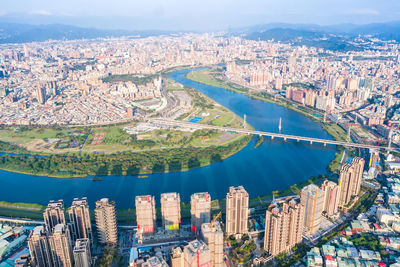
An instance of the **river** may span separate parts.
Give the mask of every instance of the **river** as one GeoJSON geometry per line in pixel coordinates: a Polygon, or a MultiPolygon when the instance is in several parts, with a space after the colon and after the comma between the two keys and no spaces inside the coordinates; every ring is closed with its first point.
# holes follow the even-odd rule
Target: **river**
{"type": "MultiPolygon", "coordinates": [[[[63,199],[68,207],[74,197],[88,197],[91,207],[94,208],[94,202],[99,199],[105,197],[115,200],[118,208],[134,208],[134,196],[148,194],[155,195],[159,206],[159,195],[164,192],[179,192],[183,201],[189,201],[192,193],[206,191],[210,193],[213,199],[225,198],[229,186],[243,185],[251,197],[269,194],[274,190],[280,190],[305,180],[312,176],[326,173],[326,168],[335,155],[336,149],[333,147],[275,140],[265,139],[263,144],[254,149],[256,139],[254,138],[249,144],[239,152],[225,160],[211,165],[183,172],[176,172],[150,175],[146,178],[139,178],[131,176],[107,176],[98,182],[88,178],[59,179],[44,177],[40,177],[4,171],[0,171],[0,200],[12,202],[25,202],[45,204],[50,200],[63,199]]],[[[192,70],[182,70],[169,74],[171,78],[184,85],[193,87],[221,104],[242,117],[246,113],[247,121],[257,130],[278,132],[279,118],[282,118],[282,133],[313,137],[332,139],[322,128],[319,124],[301,114],[277,105],[258,100],[233,92],[219,88],[202,84],[186,79],[183,75],[192,70]]]]}

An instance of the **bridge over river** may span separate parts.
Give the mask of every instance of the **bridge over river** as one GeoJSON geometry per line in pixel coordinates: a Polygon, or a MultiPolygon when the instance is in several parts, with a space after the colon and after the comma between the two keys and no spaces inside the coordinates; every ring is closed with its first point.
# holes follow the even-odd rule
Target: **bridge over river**
{"type": "Polygon", "coordinates": [[[383,150],[383,149],[391,151],[396,149],[391,147],[379,146],[367,144],[356,143],[341,141],[308,137],[293,135],[261,131],[254,130],[243,128],[233,128],[218,126],[187,122],[165,119],[154,118],[147,121],[156,124],[172,126],[183,127],[194,129],[207,129],[234,132],[244,134],[250,134],[269,137],[272,139],[279,138],[285,140],[294,140],[298,142],[301,141],[309,142],[310,144],[317,143],[325,145],[335,145],[347,147],[351,147],[372,149],[383,150]]]}

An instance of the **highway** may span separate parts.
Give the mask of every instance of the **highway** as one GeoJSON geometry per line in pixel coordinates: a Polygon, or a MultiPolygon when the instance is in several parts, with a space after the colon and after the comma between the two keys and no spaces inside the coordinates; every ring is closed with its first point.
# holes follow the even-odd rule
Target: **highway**
{"type": "Polygon", "coordinates": [[[390,151],[395,150],[395,148],[366,144],[354,143],[325,139],[316,138],[300,136],[278,133],[269,132],[253,130],[244,128],[239,129],[237,128],[233,128],[218,126],[187,122],[177,121],[174,120],[153,118],[148,120],[148,122],[156,124],[183,127],[194,129],[204,129],[226,131],[234,132],[244,134],[250,134],[269,137],[272,139],[279,138],[285,140],[305,141],[311,144],[316,143],[323,144],[324,146],[328,145],[335,145],[347,147],[351,147],[372,149],[376,149],[380,150],[385,149],[390,151]]]}
{"type": "Polygon", "coordinates": [[[3,223],[19,224],[32,225],[39,225],[44,224],[44,221],[38,221],[26,219],[22,219],[6,217],[0,217],[0,222],[3,223]]]}

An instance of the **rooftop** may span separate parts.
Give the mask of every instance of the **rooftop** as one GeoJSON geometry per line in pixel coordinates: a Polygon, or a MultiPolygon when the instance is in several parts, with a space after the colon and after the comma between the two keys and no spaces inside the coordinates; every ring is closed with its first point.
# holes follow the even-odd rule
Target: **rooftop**
{"type": "Polygon", "coordinates": [[[197,255],[198,251],[200,253],[203,253],[209,251],[209,249],[207,245],[202,241],[198,240],[194,240],[190,242],[189,243],[185,248],[189,253],[193,256],[197,255]]]}

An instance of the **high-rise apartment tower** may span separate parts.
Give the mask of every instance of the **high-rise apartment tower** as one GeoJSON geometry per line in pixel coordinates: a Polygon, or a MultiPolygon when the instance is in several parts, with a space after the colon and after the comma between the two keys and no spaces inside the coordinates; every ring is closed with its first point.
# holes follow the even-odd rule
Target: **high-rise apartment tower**
{"type": "Polygon", "coordinates": [[[140,238],[144,236],[152,236],[156,229],[156,219],[155,200],[154,196],[145,195],[143,196],[136,196],[135,200],[136,216],[138,233],[140,238]]]}
{"type": "Polygon", "coordinates": [[[28,245],[31,257],[34,265],[42,267],[53,267],[52,255],[51,252],[48,237],[43,226],[36,226],[31,232],[28,239],[28,245]]]}
{"type": "Polygon", "coordinates": [[[218,221],[213,223],[206,223],[202,224],[201,228],[201,232],[202,238],[209,248],[210,250],[211,266],[216,267],[224,267],[224,254],[223,250],[224,240],[224,234],[218,221]]]}
{"type": "Polygon", "coordinates": [[[191,221],[192,229],[195,233],[196,232],[200,231],[202,223],[209,223],[211,218],[211,198],[209,194],[207,193],[196,193],[191,195],[191,221]]]}
{"type": "Polygon", "coordinates": [[[325,196],[324,191],[314,184],[310,184],[302,189],[301,194],[301,203],[304,207],[305,213],[304,222],[304,226],[306,230],[308,235],[313,235],[320,227],[322,217],[322,213],[324,205],[324,200],[325,196]]]}
{"type": "Polygon", "coordinates": [[[72,243],[68,226],[64,224],[57,224],[54,228],[53,234],[49,237],[50,248],[51,248],[54,266],[59,267],[70,267],[74,266],[73,263],[72,247],[72,243]]]}
{"type": "Polygon", "coordinates": [[[118,236],[117,229],[117,224],[115,207],[115,203],[108,200],[108,198],[104,198],[96,202],[95,215],[97,231],[98,231],[98,237],[99,243],[104,244],[113,245],[117,245],[118,236]]]}
{"type": "Polygon", "coordinates": [[[73,200],[71,208],[68,211],[69,218],[71,225],[71,235],[74,243],[77,239],[84,238],[88,238],[93,243],[92,229],[88,202],[86,197],[80,199],[76,198],[73,200]]]}
{"type": "Polygon", "coordinates": [[[90,267],[92,264],[91,252],[90,247],[90,243],[89,239],[85,238],[83,239],[77,239],[74,247],[73,252],[75,264],[75,266],[84,267],[90,267]]]}
{"type": "Polygon", "coordinates": [[[248,232],[248,219],[249,211],[248,206],[249,200],[249,196],[243,186],[237,187],[230,187],[226,199],[226,232],[227,236],[234,235],[238,237],[248,232]]]}
{"type": "Polygon", "coordinates": [[[179,228],[181,221],[180,197],[179,193],[163,193],[165,194],[161,194],[161,212],[163,225],[164,229],[169,231],[172,230],[179,230],[179,228]]]}
{"type": "Polygon", "coordinates": [[[53,228],[58,224],[66,224],[65,218],[64,205],[63,200],[61,200],[55,201],[51,200],[44,211],[43,216],[45,222],[46,230],[49,234],[53,232],[53,228]]]}

